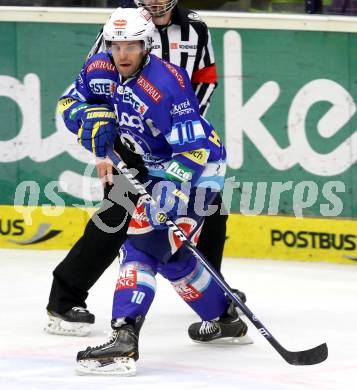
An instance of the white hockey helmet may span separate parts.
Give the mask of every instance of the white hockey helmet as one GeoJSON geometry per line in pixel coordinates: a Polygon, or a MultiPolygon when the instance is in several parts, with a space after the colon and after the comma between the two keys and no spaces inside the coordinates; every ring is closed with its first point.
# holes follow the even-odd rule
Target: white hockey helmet
{"type": "Polygon", "coordinates": [[[152,43],[155,26],[152,21],[150,13],[144,8],[121,8],[119,7],[113,12],[103,28],[103,37],[106,43],[108,49],[108,43],[115,41],[143,41],[145,49],[150,50],[152,46],[152,43]]]}
{"type": "Polygon", "coordinates": [[[143,7],[149,11],[152,16],[159,17],[164,15],[174,8],[178,1],[179,0],[166,0],[165,2],[158,0],[134,0],[135,4],[139,7],[143,7]]]}

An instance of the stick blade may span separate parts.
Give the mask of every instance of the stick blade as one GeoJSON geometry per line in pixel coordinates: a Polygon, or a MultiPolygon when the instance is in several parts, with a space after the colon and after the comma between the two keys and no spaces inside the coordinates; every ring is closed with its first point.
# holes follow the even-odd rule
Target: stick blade
{"type": "Polygon", "coordinates": [[[328,355],[328,351],[327,344],[323,342],[323,344],[308,350],[295,352],[291,352],[286,350],[280,352],[282,356],[289,364],[296,365],[312,365],[320,363],[327,359],[328,355]]]}

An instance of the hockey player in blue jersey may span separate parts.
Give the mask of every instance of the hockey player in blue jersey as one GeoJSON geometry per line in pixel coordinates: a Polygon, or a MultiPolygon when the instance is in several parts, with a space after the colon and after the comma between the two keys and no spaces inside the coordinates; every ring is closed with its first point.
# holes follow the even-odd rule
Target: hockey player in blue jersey
{"type": "Polygon", "coordinates": [[[194,341],[207,342],[219,339],[230,339],[242,343],[248,343],[252,341],[247,335],[247,326],[239,317],[235,309],[207,271],[186,248],[181,246],[167,229],[161,218],[163,212],[176,222],[193,242],[197,242],[205,213],[216,194],[223,186],[225,167],[225,149],[213,127],[200,116],[198,101],[193,91],[189,77],[184,70],[150,54],[150,50],[154,28],[150,15],[145,9],[122,9],[118,8],[104,26],[103,34],[107,47],[107,52],[94,55],[83,67],[72,90],[60,100],[59,107],[67,127],[76,134],[80,144],[100,158],[106,158],[106,149],[119,136],[122,142],[134,152],[141,155],[148,173],[146,177],[147,187],[157,201],[157,207],[139,201],[133,214],[128,231],[128,237],[121,249],[121,267],[113,302],[112,321],[113,332],[109,341],[97,347],[89,347],[77,355],[77,371],[82,374],[92,374],[135,375],[135,361],[139,358],[138,341],[140,328],[154,298],[156,286],[155,276],[158,272],[170,281],[181,298],[201,317],[202,321],[191,325],[188,334],[194,341]],[[98,99],[98,87],[101,93],[98,99]]]}

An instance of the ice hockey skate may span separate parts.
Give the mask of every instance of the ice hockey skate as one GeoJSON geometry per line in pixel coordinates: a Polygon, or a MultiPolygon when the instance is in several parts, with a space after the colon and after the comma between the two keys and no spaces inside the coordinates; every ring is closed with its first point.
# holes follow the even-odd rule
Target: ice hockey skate
{"type": "MultiPolygon", "coordinates": [[[[232,288],[231,290],[233,294],[237,296],[237,297],[241,302],[245,303],[247,299],[245,294],[244,292],[237,289],[232,288]]],[[[242,310],[238,307],[236,307],[237,312],[239,316],[243,316],[245,315],[242,310]]]]}
{"type": "Polygon", "coordinates": [[[44,329],[47,333],[56,335],[77,336],[88,336],[91,332],[92,325],[95,321],[95,316],[86,309],[81,307],[74,307],[63,314],[59,314],[53,311],[47,311],[48,317],[48,321],[44,329]]]}
{"type": "Polygon", "coordinates": [[[135,322],[128,319],[118,319],[112,323],[113,332],[108,342],[96,347],[89,347],[84,351],[77,352],[77,360],[76,373],[80,375],[129,376],[134,376],[136,373],[136,366],[135,362],[139,357],[138,343],[139,333],[143,320],[141,316],[135,322]]]}
{"type": "Polygon", "coordinates": [[[198,322],[191,325],[188,330],[189,336],[193,341],[198,342],[214,344],[252,344],[253,340],[247,335],[247,330],[248,328],[246,324],[239,316],[236,309],[232,303],[225,313],[220,317],[215,320],[198,322]]]}
{"type": "Polygon", "coordinates": [[[233,287],[231,290],[233,294],[235,294],[241,302],[245,303],[247,299],[245,294],[244,292],[237,289],[233,289],[233,287]]]}

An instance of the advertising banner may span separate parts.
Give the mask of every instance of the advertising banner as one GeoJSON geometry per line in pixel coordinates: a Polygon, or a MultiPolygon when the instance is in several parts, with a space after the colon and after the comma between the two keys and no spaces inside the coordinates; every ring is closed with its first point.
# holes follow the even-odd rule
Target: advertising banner
{"type": "MultiPolygon", "coordinates": [[[[349,261],[357,255],[353,230],[357,210],[356,197],[357,119],[355,98],[357,90],[357,35],[349,32],[334,32],[224,28],[210,28],[219,78],[207,117],[225,141],[228,157],[228,168],[223,196],[226,207],[231,214],[226,254],[232,256],[271,258],[324,259],[334,258],[349,261]],[[263,231],[261,248],[257,249],[259,226],[263,231]],[[257,239],[249,244],[255,233],[257,239]]],[[[57,100],[74,80],[101,26],[97,24],[45,23],[17,22],[0,22],[0,42],[2,49],[0,64],[0,215],[1,222],[0,246],[22,246],[8,234],[22,231],[25,218],[14,214],[13,206],[48,207],[55,205],[65,208],[92,208],[97,206],[103,195],[90,154],[76,144],[75,136],[66,130],[56,109],[57,100]]],[[[58,247],[70,247],[72,240],[64,240],[58,247]]],[[[37,227],[22,239],[36,237],[37,227]]],[[[83,230],[85,218],[81,219],[79,233],[83,230]]],[[[54,247],[61,234],[52,237],[54,247]]],[[[54,230],[67,229],[62,225],[54,230]]]]}

